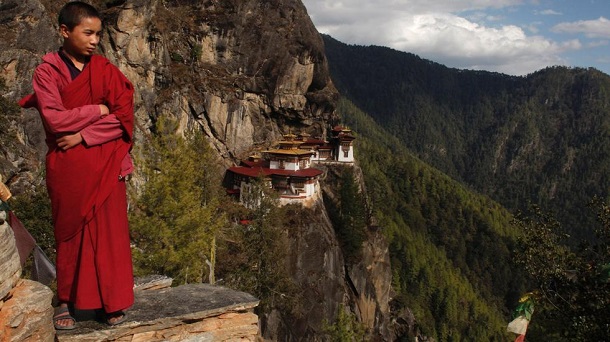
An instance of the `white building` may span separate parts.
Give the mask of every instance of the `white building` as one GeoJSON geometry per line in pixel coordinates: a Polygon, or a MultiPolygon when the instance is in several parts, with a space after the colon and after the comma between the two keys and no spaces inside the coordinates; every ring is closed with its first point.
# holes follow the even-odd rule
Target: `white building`
{"type": "Polygon", "coordinates": [[[260,152],[262,156],[253,156],[241,162],[239,166],[235,166],[228,169],[225,181],[225,186],[229,194],[239,196],[241,203],[250,192],[250,182],[254,179],[261,177],[280,195],[280,202],[284,204],[298,202],[306,204],[307,200],[315,198],[320,193],[319,179],[323,172],[311,166],[315,163],[337,162],[346,163],[354,163],[353,137],[349,129],[337,125],[332,131],[331,142],[318,139],[311,139],[309,134],[303,133],[298,136],[291,134],[284,135],[283,140],[279,141],[277,148],[260,152]]]}

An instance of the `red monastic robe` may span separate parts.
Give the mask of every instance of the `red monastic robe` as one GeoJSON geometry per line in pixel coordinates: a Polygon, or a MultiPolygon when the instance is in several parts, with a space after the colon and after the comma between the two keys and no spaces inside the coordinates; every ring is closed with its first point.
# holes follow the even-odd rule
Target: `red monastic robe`
{"type": "Polygon", "coordinates": [[[104,308],[108,313],[128,308],[133,302],[133,278],[126,208],[125,183],[119,179],[130,171],[131,164],[128,153],[131,147],[133,127],[133,87],[127,78],[103,56],[93,56],[80,75],[72,81],[68,69],[57,53],[49,53],[42,58],[44,62],[36,69],[33,82],[34,93],[19,101],[22,107],[36,107],[41,115],[47,136],[46,178],[49,195],[51,199],[55,238],[57,245],[57,264],[58,296],[60,301],[74,303],[77,308],[84,309],[104,308]],[[80,132],[86,143],[64,151],[58,148],[55,141],[59,136],[80,132]],[[111,115],[100,119],[99,104],[104,104],[109,108],[111,115]]]}

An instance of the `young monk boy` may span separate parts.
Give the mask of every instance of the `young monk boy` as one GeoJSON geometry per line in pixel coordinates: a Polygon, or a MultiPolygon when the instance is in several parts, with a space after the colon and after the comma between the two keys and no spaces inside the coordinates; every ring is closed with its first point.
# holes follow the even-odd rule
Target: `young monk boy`
{"type": "Polygon", "coordinates": [[[34,73],[33,80],[34,93],[22,99],[19,104],[24,108],[35,107],[39,112],[45,129],[48,148],[46,159],[46,182],[52,206],[57,255],[57,296],[60,303],[55,312],[54,323],[56,329],[74,329],[77,323],[69,309],[102,309],[107,323],[114,326],[126,320],[126,311],[133,303],[133,277],[128,227],[125,178],[133,169],[129,153],[132,141],[133,123],[133,87],[129,80],[105,58],[95,54],[102,30],[102,22],[96,9],[86,3],[75,1],[66,4],[59,13],[59,29],[64,42],[59,51],[46,54],[34,73]]]}

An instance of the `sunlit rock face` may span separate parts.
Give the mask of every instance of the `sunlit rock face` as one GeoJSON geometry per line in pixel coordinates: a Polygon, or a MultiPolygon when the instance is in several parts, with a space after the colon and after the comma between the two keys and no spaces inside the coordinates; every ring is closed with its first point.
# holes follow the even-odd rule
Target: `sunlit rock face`
{"type": "MultiPolygon", "coordinates": [[[[168,114],[179,118],[182,130],[195,127],[202,129],[225,162],[229,164],[249,154],[253,149],[266,147],[289,131],[306,131],[313,135],[322,136],[331,121],[336,120],[334,110],[338,94],[330,79],[322,41],[300,1],[285,0],[267,1],[133,1],[97,1],[104,17],[104,35],[99,51],[120,67],[136,87],[135,104],[137,120],[136,137],[149,131],[157,117],[168,114]]],[[[4,33],[0,43],[0,60],[6,85],[3,95],[15,101],[31,91],[31,78],[34,68],[46,52],[57,50],[61,42],[57,33],[56,15],[64,1],[6,1],[0,8],[0,24],[4,33]]],[[[46,151],[36,110],[25,110],[19,123],[15,121],[20,151],[10,151],[10,163],[0,165],[7,175],[32,172],[30,165],[23,171],[25,151],[33,149],[40,160],[46,151]]]]}
{"type": "MultiPolygon", "coordinates": [[[[104,32],[99,51],[119,67],[135,86],[136,144],[146,144],[146,135],[151,132],[158,117],[172,116],[178,119],[180,131],[195,129],[203,131],[224,165],[229,166],[258,150],[267,149],[285,134],[306,132],[315,138],[325,138],[327,129],[339,123],[335,110],[338,94],[330,78],[322,40],[311,21],[303,4],[296,0],[210,0],[92,1],[104,14],[104,32]]],[[[291,238],[290,272],[303,290],[305,300],[299,320],[292,323],[275,311],[261,317],[263,335],[281,340],[316,339],[323,335],[324,321],[333,322],[340,307],[351,308],[370,330],[379,336],[387,336],[390,273],[387,263],[387,245],[375,240],[365,246],[365,260],[347,270],[333,227],[321,199],[311,210],[311,219],[295,224],[291,238]]],[[[65,1],[37,0],[11,1],[0,3],[0,27],[4,33],[0,40],[0,62],[6,87],[2,92],[4,98],[14,102],[31,91],[31,76],[44,53],[57,50],[61,43],[57,31],[56,14],[65,1]]],[[[42,167],[46,150],[41,123],[36,110],[17,110],[18,115],[9,128],[11,148],[0,148],[0,172],[8,178],[15,195],[35,182],[42,167]]]]}

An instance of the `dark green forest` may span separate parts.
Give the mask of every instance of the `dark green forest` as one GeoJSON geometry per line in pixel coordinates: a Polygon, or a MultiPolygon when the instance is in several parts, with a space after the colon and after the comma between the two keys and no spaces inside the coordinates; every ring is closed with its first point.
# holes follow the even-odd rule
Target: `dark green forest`
{"type": "Polygon", "coordinates": [[[510,309],[526,287],[524,276],[513,262],[512,253],[515,246],[517,231],[510,224],[512,215],[488,197],[476,194],[448,176],[420,160],[402,146],[399,140],[389,135],[349,101],[342,98],[338,108],[345,123],[358,133],[356,156],[363,173],[375,216],[389,240],[394,289],[397,293],[393,304],[395,308],[407,307],[413,310],[424,335],[437,337],[440,341],[476,341],[505,340],[509,336],[505,331],[510,309]]]}
{"type": "Polygon", "coordinates": [[[363,172],[372,206],[372,210],[389,241],[394,290],[396,295],[393,305],[394,312],[406,307],[413,310],[423,333],[443,341],[489,341],[506,339],[506,323],[512,319],[511,311],[516,307],[520,294],[533,293],[536,309],[534,321],[528,330],[528,339],[534,341],[603,341],[610,333],[610,208],[600,197],[583,204],[587,209],[583,214],[595,223],[588,227],[595,237],[575,243],[554,216],[543,211],[536,205],[514,215],[485,195],[478,194],[422,161],[401,145],[400,140],[389,135],[367,115],[343,97],[337,106],[344,121],[358,133],[357,158],[363,172]]]}
{"type": "Polygon", "coordinates": [[[410,54],[383,47],[346,45],[328,36],[324,37],[332,78],[340,93],[369,115],[383,128],[418,157],[452,177],[499,202],[511,211],[526,210],[531,202],[554,214],[570,234],[576,238],[591,237],[595,219],[584,215],[586,203],[596,196],[607,199],[610,180],[607,172],[610,166],[610,76],[594,69],[555,67],[544,69],[524,77],[518,77],[489,72],[452,69],[410,54]]]}

